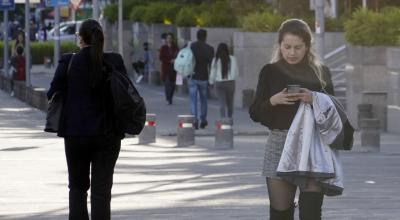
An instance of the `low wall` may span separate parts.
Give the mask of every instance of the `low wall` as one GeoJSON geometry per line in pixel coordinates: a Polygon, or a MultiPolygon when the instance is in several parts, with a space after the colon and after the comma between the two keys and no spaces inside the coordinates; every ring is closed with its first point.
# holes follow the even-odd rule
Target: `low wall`
{"type": "Polygon", "coordinates": [[[234,37],[234,54],[236,58],[238,63],[239,73],[236,83],[235,102],[235,106],[242,107],[242,91],[245,89],[251,89],[255,90],[257,85],[258,76],[263,66],[271,60],[271,55],[273,50],[274,44],[277,34],[275,33],[235,32],[234,37]]]}
{"type": "MultiPolygon", "coordinates": [[[[14,97],[15,97],[33,107],[41,110],[46,112],[47,110],[47,102],[46,89],[42,88],[30,87],[26,87],[25,82],[23,81],[13,81],[13,83],[14,97]]],[[[2,75],[0,75],[0,89],[8,93],[11,93],[12,89],[12,84],[11,80],[7,78],[2,75]]]]}
{"type": "Polygon", "coordinates": [[[399,126],[400,118],[400,61],[399,63],[400,57],[400,48],[387,48],[387,66],[389,73],[389,88],[388,101],[387,118],[388,116],[387,123],[387,128],[389,132],[400,134],[400,124],[399,126]]]}
{"type": "MultiPolygon", "coordinates": [[[[386,47],[371,47],[349,46],[347,50],[349,60],[351,67],[346,74],[347,88],[346,92],[347,98],[346,100],[347,110],[351,121],[354,125],[358,125],[357,116],[357,105],[363,103],[363,92],[377,92],[381,93],[384,92],[389,93],[388,81],[389,79],[386,64],[386,47]]],[[[386,118],[379,118],[381,122],[381,126],[385,132],[386,130],[386,118]]],[[[374,107],[373,112],[374,117],[377,117],[378,112],[374,112],[374,107]]],[[[375,103],[368,103],[371,104],[375,103]]]]}

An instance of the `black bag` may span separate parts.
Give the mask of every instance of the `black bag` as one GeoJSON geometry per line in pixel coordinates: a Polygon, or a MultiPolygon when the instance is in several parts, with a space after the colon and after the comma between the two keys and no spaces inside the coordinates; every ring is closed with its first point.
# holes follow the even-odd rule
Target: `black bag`
{"type": "Polygon", "coordinates": [[[331,95],[329,95],[329,96],[334,104],[342,122],[343,126],[342,130],[340,132],[335,139],[329,146],[334,149],[341,150],[351,150],[353,146],[354,140],[354,129],[352,125],[350,123],[347,116],[344,108],[340,101],[335,97],[331,95]]]}
{"type": "Polygon", "coordinates": [[[113,111],[115,123],[119,130],[123,131],[125,133],[135,135],[139,134],[142,130],[144,126],[146,119],[146,110],[145,103],[143,99],[135,87],[126,74],[119,72],[112,64],[106,63],[106,72],[108,76],[108,81],[112,99],[113,111]]]}
{"type": "MultiPolygon", "coordinates": [[[[64,99],[65,91],[56,91],[51,98],[48,103],[48,108],[46,118],[46,123],[44,131],[47,132],[56,133],[58,132],[60,123],[61,115],[64,103],[64,99]]],[[[72,61],[74,54],[72,54],[70,59],[69,62],[67,70],[67,75],[68,77],[69,73],[72,61]]]]}

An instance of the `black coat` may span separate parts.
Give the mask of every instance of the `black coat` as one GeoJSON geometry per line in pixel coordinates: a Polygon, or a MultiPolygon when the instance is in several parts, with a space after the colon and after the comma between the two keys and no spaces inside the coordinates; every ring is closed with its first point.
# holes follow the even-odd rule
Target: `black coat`
{"type": "MultiPolygon", "coordinates": [[[[64,137],[73,136],[97,136],[106,135],[111,132],[124,136],[120,132],[116,131],[112,124],[110,115],[112,111],[110,101],[109,92],[106,86],[105,79],[106,77],[104,73],[102,83],[94,89],[90,82],[90,69],[91,65],[90,56],[90,47],[85,47],[75,54],[72,60],[70,71],[67,76],[67,67],[72,54],[63,54],[59,62],[49,90],[47,93],[47,97],[49,100],[56,91],[64,91],[66,95],[58,133],[58,136],[64,137]]],[[[114,53],[104,53],[104,60],[114,65],[117,70],[126,74],[126,70],[121,55],[114,53]]]]}

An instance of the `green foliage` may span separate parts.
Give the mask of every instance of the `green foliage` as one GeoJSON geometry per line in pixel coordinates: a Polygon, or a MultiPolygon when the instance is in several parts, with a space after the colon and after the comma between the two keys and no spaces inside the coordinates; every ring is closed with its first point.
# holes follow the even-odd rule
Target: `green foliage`
{"type": "Polygon", "coordinates": [[[147,8],[144,13],[142,18],[144,22],[149,23],[159,23],[170,24],[174,21],[175,21],[176,14],[178,13],[179,7],[176,3],[168,2],[152,2],[146,6],[147,8]]]}
{"type": "Polygon", "coordinates": [[[143,16],[146,12],[147,8],[148,7],[144,5],[140,5],[132,8],[129,15],[129,19],[136,22],[142,22],[143,20],[143,16]]]}
{"type": "Polygon", "coordinates": [[[111,23],[114,23],[118,18],[118,5],[116,4],[109,4],[108,6],[107,4],[103,10],[103,14],[107,21],[111,23]]]}
{"type": "Polygon", "coordinates": [[[202,27],[203,26],[210,27],[236,27],[238,22],[237,23],[237,18],[231,6],[230,1],[226,0],[218,0],[211,4],[207,3],[207,10],[204,10],[200,15],[198,23],[200,23],[202,27]]]}
{"type": "Polygon", "coordinates": [[[123,0],[123,18],[124,20],[128,20],[130,18],[130,14],[133,9],[139,7],[147,5],[149,1],[147,0],[123,0]]]}
{"type": "MultiPolygon", "coordinates": [[[[54,42],[52,41],[49,41],[45,42],[31,42],[31,52],[32,64],[43,64],[44,60],[44,57],[49,57],[53,58],[54,50],[54,42]]],[[[66,53],[77,52],[79,49],[75,44],[74,42],[61,42],[61,53],[66,53]]],[[[0,55],[3,56],[3,46],[4,46],[3,42],[0,42],[0,55]]],[[[11,49],[13,42],[9,42],[9,46],[10,50],[9,55],[11,55],[11,49]]]]}
{"type": "Polygon", "coordinates": [[[234,13],[237,18],[241,18],[255,12],[273,12],[271,5],[265,3],[265,0],[245,0],[247,1],[239,0],[230,0],[229,2],[234,13]]]}
{"type": "MultiPolygon", "coordinates": [[[[1,60],[2,58],[3,60],[4,46],[4,41],[0,41],[0,52],[1,60]]],[[[13,42],[11,41],[9,41],[8,51],[9,57],[11,54],[11,48],[13,44],[13,42]]],[[[4,62],[2,60],[0,62],[4,62]]]]}
{"type": "MultiPolygon", "coordinates": [[[[31,45],[32,60],[32,64],[43,64],[44,58],[45,57],[49,57],[53,58],[54,54],[54,42],[52,41],[48,41],[46,42],[32,42],[31,45]]],[[[74,42],[61,42],[61,54],[64,53],[68,53],[77,52],[79,49],[74,42]]]]}
{"type": "Polygon", "coordinates": [[[278,30],[281,24],[285,19],[286,21],[286,17],[283,16],[278,14],[274,14],[269,12],[256,12],[250,14],[242,19],[241,23],[241,27],[244,31],[257,32],[274,32],[278,30]]]}
{"type": "MultiPolygon", "coordinates": [[[[343,32],[344,30],[344,23],[346,19],[343,15],[342,17],[336,18],[325,18],[325,31],[328,32],[343,32]]],[[[300,19],[304,20],[308,25],[309,25],[312,31],[315,31],[315,16],[308,16],[300,19]]]]}
{"type": "Polygon", "coordinates": [[[197,20],[196,18],[198,9],[197,11],[195,6],[186,6],[182,8],[181,8],[178,13],[175,20],[176,25],[181,26],[179,27],[184,27],[197,26],[197,20]]]}
{"type": "Polygon", "coordinates": [[[388,8],[379,12],[375,12],[370,10],[364,9],[359,9],[353,13],[353,15],[351,19],[345,22],[345,34],[347,41],[354,45],[373,46],[383,46],[400,45],[399,39],[400,33],[400,23],[398,22],[400,19],[400,8],[388,8]]]}
{"type": "MultiPolygon", "coordinates": [[[[123,12],[123,19],[126,20],[130,18],[130,15],[133,8],[136,7],[140,6],[145,5],[149,2],[145,0],[123,0],[123,8],[122,6],[123,12]]],[[[118,7],[117,3],[114,3],[106,5],[103,11],[104,16],[108,22],[113,23],[117,21],[118,17],[118,7]]]]}
{"type": "Polygon", "coordinates": [[[325,31],[332,32],[343,32],[344,30],[344,25],[345,19],[344,17],[341,17],[337,18],[326,18],[325,21],[325,31]]]}

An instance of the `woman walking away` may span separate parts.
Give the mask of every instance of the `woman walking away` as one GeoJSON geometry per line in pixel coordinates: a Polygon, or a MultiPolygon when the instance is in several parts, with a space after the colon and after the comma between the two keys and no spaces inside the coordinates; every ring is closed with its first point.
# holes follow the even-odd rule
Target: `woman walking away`
{"type": "Polygon", "coordinates": [[[166,40],[166,44],[161,47],[159,57],[161,61],[161,78],[165,83],[165,93],[167,104],[170,105],[173,103],[173,97],[175,89],[176,77],[176,72],[174,69],[174,62],[178,52],[178,49],[175,43],[173,34],[171,33],[167,33],[166,40]]]}
{"type": "MultiPolygon", "coordinates": [[[[263,174],[266,178],[267,187],[270,201],[270,219],[275,220],[292,220],[294,211],[294,201],[296,192],[298,185],[277,175],[277,168],[281,158],[282,152],[288,132],[298,109],[301,103],[313,105],[313,92],[325,91],[329,94],[334,95],[333,87],[329,70],[326,66],[322,65],[313,50],[312,44],[312,34],[310,28],[304,21],[296,19],[290,19],[282,23],[278,32],[279,35],[278,44],[275,50],[271,63],[265,65],[261,71],[259,77],[255,100],[249,110],[250,116],[254,122],[259,122],[270,129],[270,133],[267,141],[263,167],[263,174]],[[292,93],[287,90],[288,85],[298,85],[302,88],[292,93]]],[[[299,214],[301,220],[317,220],[321,219],[321,209],[323,202],[324,195],[321,187],[313,177],[307,177],[305,187],[300,187],[299,204],[299,214]]],[[[312,134],[303,134],[306,136],[312,134]]]]}
{"type": "Polygon", "coordinates": [[[217,49],[216,56],[212,62],[209,80],[210,85],[215,84],[217,96],[220,104],[220,114],[221,118],[226,118],[224,117],[232,118],[233,112],[233,101],[235,89],[235,80],[238,74],[238,70],[237,63],[235,57],[229,54],[228,45],[224,43],[220,43],[217,49]]]}
{"type": "Polygon", "coordinates": [[[101,25],[95,20],[87,19],[82,24],[77,35],[81,50],[75,54],[64,54],[59,62],[47,96],[49,100],[55,92],[63,92],[65,99],[63,110],[57,135],[64,138],[66,158],[68,170],[69,190],[69,220],[88,220],[87,197],[87,190],[91,188],[91,220],[110,220],[110,207],[114,168],[120,151],[121,139],[125,136],[114,125],[110,92],[107,88],[106,77],[106,72],[103,71],[104,63],[111,65],[122,73],[126,74],[126,72],[121,55],[114,53],[103,53],[104,36],[101,25]]]}

